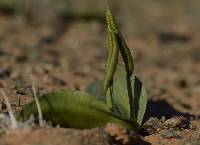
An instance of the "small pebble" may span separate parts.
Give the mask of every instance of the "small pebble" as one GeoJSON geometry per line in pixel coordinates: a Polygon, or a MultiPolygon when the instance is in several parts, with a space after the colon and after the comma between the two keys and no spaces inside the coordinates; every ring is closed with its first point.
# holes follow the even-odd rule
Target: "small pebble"
{"type": "Polygon", "coordinates": [[[184,79],[180,79],[182,80],[178,80],[178,86],[181,88],[186,88],[188,85],[187,81],[184,79]]]}
{"type": "Polygon", "coordinates": [[[189,123],[187,119],[188,118],[186,118],[182,116],[175,116],[169,119],[164,122],[165,127],[170,128],[178,127],[182,128],[186,128],[187,127],[189,123]]]}
{"type": "Polygon", "coordinates": [[[164,129],[164,126],[162,122],[156,117],[152,117],[146,121],[143,125],[143,128],[148,132],[146,133],[152,134],[157,133],[163,129],[164,129]]]}
{"type": "Polygon", "coordinates": [[[1,110],[3,110],[7,109],[7,106],[4,102],[3,100],[0,105],[1,110]]]}
{"type": "Polygon", "coordinates": [[[8,68],[6,69],[0,69],[0,79],[4,79],[10,76],[11,72],[12,71],[8,68]]]}

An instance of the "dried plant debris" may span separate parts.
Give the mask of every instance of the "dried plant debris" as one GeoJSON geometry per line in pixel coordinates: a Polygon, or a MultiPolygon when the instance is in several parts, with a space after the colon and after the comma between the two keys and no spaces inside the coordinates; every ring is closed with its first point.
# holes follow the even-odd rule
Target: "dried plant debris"
{"type": "Polygon", "coordinates": [[[156,117],[152,117],[147,120],[143,125],[143,128],[150,134],[158,133],[164,130],[171,129],[175,130],[179,129],[190,128],[189,123],[190,125],[190,123],[187,118],[186,118],[182,116],[173,116],[172,118],[165,120],[165,118],[164,117],[160,119],[159,119],[156,117]]]}

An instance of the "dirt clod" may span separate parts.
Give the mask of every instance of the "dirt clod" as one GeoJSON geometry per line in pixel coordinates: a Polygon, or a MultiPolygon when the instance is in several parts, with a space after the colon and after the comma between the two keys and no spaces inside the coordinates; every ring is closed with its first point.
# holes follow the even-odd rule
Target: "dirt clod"
{"type": "Polygon", "coordinates": [[[139,145],[137,144],[144,145],[149,145],[149,143],[143,140],[143,138],[134,132],[130,130],[128,130],[117,125],[112,123],[108,123],[104,130],[116,141],[114,142],[122,143],[124,145],[139,145]]]}

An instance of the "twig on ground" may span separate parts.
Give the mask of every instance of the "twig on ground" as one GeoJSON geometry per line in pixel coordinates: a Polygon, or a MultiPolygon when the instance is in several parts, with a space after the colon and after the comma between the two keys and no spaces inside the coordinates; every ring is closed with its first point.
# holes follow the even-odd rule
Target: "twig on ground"
{"type": "Polygon", "coordinates": [[[7,96],[4,90],[3,90],[1,87],[0,92],[2,95],[4,99],[8,109],[9,117],[10,115],[11,125],[11,129],[16,129],[18,126],[18,124],[13,112],[9,101],[7,96]]]}
{"type": "Polygon", "coordinates": [[[19,93],[17,96],[17,103],[18,107],[22,107],[21,103],[21,99],[19,93]]]}
{"type": "Polygon", "coordinates": [[[38,99],[36,90],[35,85],[33,78],[34,77],[31,77],[32,87],[32,88],[34,99],[35,100],[38,111],[38,115],[39,123],[40,127],[44,127],[44,123],[43,118],[41,107],[38,99]]]}

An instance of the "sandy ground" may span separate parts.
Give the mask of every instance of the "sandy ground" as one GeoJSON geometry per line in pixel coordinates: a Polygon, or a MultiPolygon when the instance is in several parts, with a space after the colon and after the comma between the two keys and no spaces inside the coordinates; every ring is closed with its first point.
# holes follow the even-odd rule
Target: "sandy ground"
{"type": "MultiPolygon", "coordinates": [[[[150,127],[154,128],[154,131],[140,134],[141,144],[169,144],[199,144],[200,136],[200,108],[200,40],[200,17],[199,1],[179,0],[167,1],[127,0],[126,2],[122,1],[116,1],[113,5],[113,10],[120,24],[123,33],[127,41],[133,55],[136,68],[136,72],[143,82],[148,91],[149,99],[144,122],[147,122],[146,131],[150,127]],[[177,115],[186,117],[189,125],[185,128],[180,125],[164,128],[155,125],[159,123],[163,124],[167,119],[177,115]],[[154,120],[156,124],[146,121],[151,117],[156,117],[160,119],[154,120]]],[[[52,11],[45,15],[41,18],[42,9],[37,13],[32,13],[31,17],[26,17],[19,14],[8,13],[8,12],[0,9],[0,87],[5,89],[9,97],[11,104],[14,109],[20,109],[17,98],[21,97],[21,106],[33,100],[31,87],[33,79],[39,95],[45,93],[55,90],[66,89],[75,89],[82,90],[89,84],[98,79],[102,79],[104,74],[105,59],[107,54],[107,47],[106,38],[107,36],[105,23],[103,18],[104,16],[104,2],[99,4],[100,9],[90,17],[86,17],[89,4],[83,7],[75,0],[75,5],[71,5],[74,14],[65,16],[60,16],[52,11]],[[80,12],[75,11],[76,8],[80,8],[80,12]]],[[[81,130],[59,128],[44,128],[27,131],[19,131],[9,134],[2,134],[0,137],[0,144],[14,145],[15,144],[26,144],[30,145],[43,144],[47,145],[51,144],[60,145],[66,142],[73,145],[78,144],[115,144],[115,137],[111,142],[105,135],[105,129],[81,130]],[[45,134],[45,138],[37,141],[39,134],[45,134]],[[53,138],[58,138],[58,140],[50,140],[53,138]]],[[[7,112],[2,98],[0,112],[7,112]]],[[[122,145],[123,142],[116,142],[122,145]]],[[[35,12],[35,8],[31,11],[35,12]]]]}

